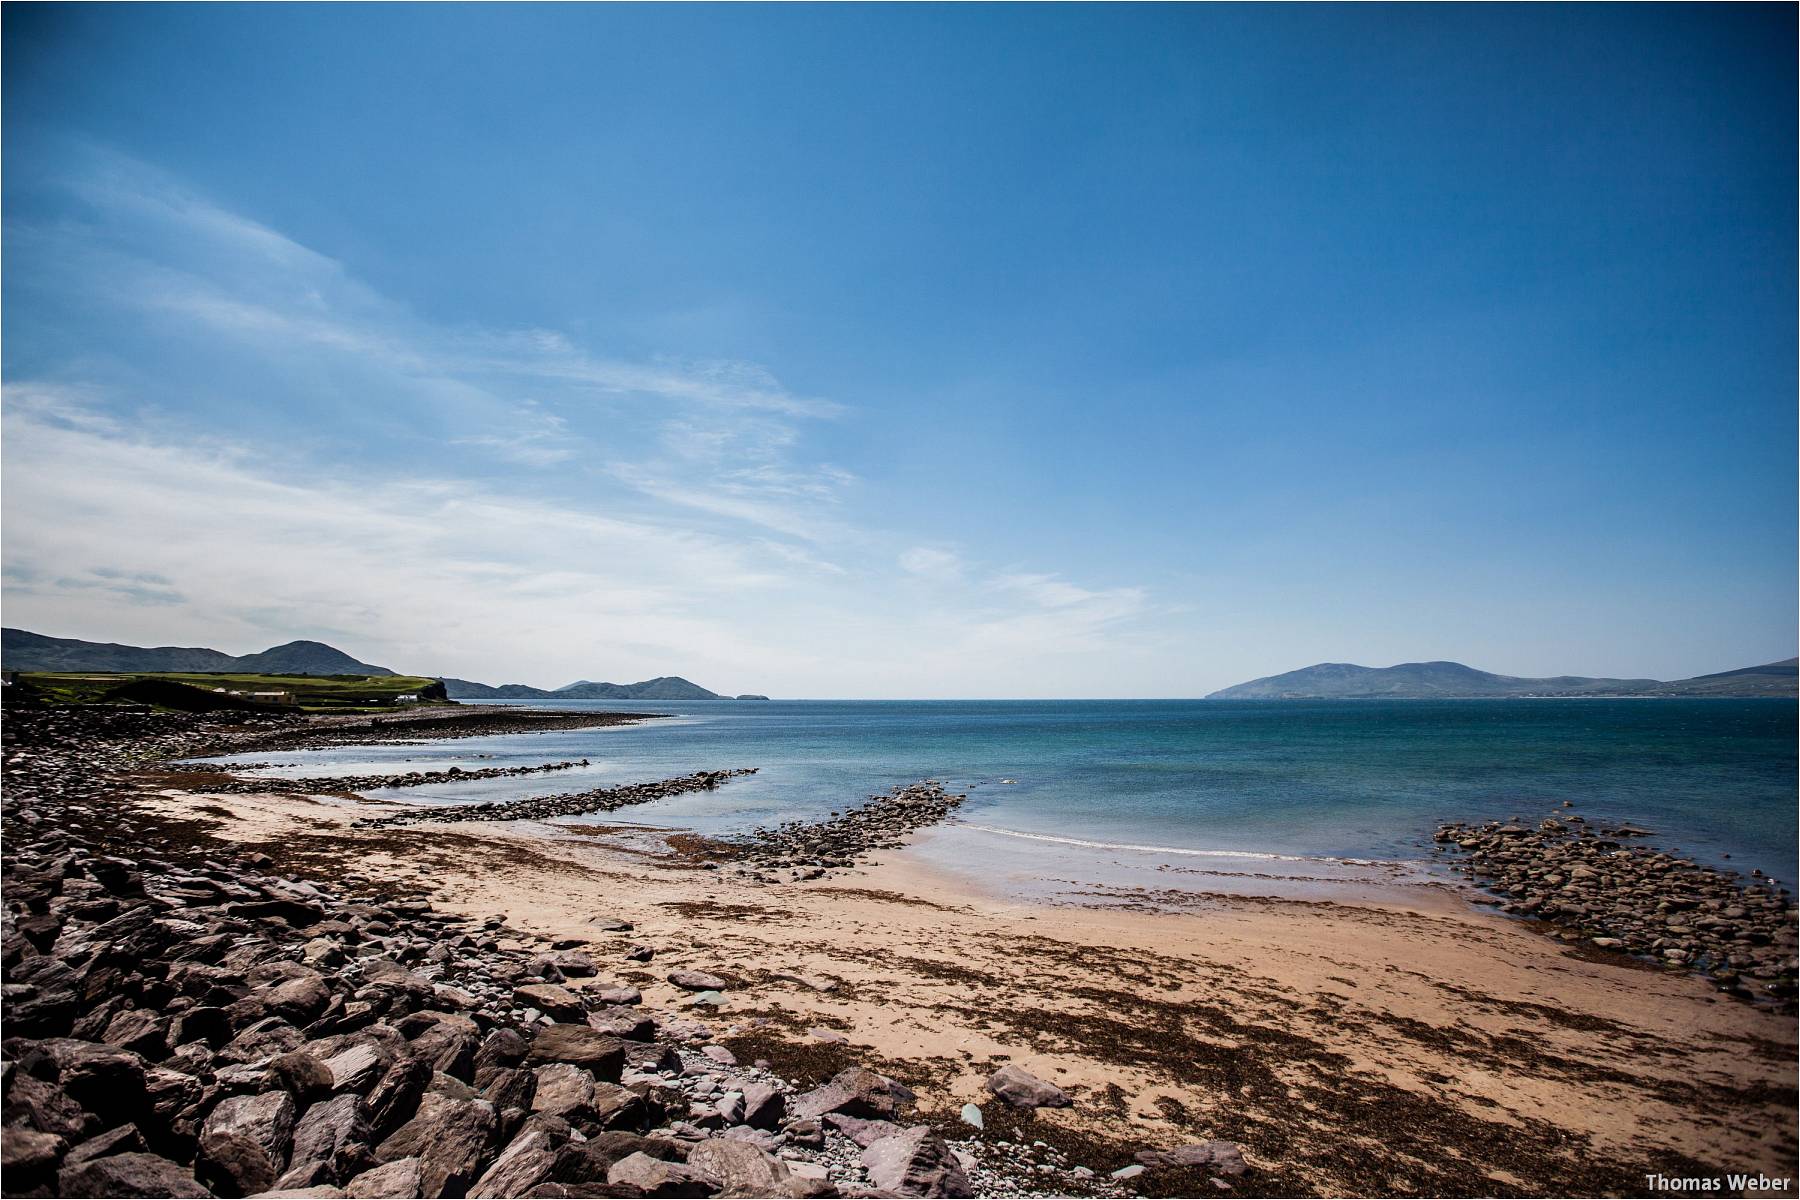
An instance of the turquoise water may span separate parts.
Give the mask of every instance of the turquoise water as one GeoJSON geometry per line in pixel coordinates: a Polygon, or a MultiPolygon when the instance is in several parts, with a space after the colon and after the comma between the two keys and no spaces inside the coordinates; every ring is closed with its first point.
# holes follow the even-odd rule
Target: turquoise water
{"type": "MultiPolygon", "coordinates": [[[[454,803],[580,790],[610,782],[662,778],[701,769],[755,766],[761,771],[712,793],[678,797],[591,819],[730,833],[780,821],[821,816],[894,785],[931,777],[970,791],[960,822],[1010,834],[1128,847],[1394,860],[1424,859],[1433,828],[1443,820],[1538,816],[1567,799],[1591,820],[1627,820],[1655,830],[1657,843],[1746,871],[1755,866],[1786,881],[1796,878],[1796,705],[1749,699],[1297,702],[1155,701],[812,702],[532,702],[537,707],[663,712],[673,719],[626,727],[287,754],[274,773],[302,775],[518,764],[588,757],[588,768],[545,775],[409,789],[391,795],[414,802],[454,803]]],[[[980,854],[1028,854],[1046,843],[989,836],[980,854]]]]}

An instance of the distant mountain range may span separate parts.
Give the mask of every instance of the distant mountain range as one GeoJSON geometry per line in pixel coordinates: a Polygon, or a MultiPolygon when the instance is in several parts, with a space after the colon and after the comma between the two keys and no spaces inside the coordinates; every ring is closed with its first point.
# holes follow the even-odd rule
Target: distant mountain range
{"type": "MultiPolygon", "coordinates": [[[[206,648],[170,647],[149,648],[48,637],[19,628],[0,629],[0,663],[8,670],[60,672],[234,672],[264,674],[393,676],[398,673],[388,668],[364,663],[326,644],[314,641],[294,641],[256,654],[237,656],[206,648]]],[[[444,679],[450,699],[614,699],[676,701],[724,698],[681,677],[660,677],[628,685],[583,680],[552,691],[519,684],[492,686],[460,679],[444,679]]],[[[767,699],[762,696],[745,695],[738,699],[767,699]]]]}
{"type": "Polygon", "coordinates": [[[1450,661],[1407,663],[1379,669],[1344,663],[1324,663],[1226,688],[1211,694],[1210,699],[1507,698],[1605,696],[1698,697],[1797,697],[1797,659],[1792,659],[1676,681],[1576,677],[1526,678],[1497,675],[1450,661]]]}
{"type": "Polygon", "coordinates": [[[393,676],[398,673],[387,668],[363,663],[324,643],[299,639],[253,655],[235,656],[207,648],[169,647],[148,648],[50,637],[15,628],[0,629],[0,661],[7,670],[63,672],[80,671],[115,672],[234,672],[264,674],[393,676]]]}
{"type": "MultiPolygon", "coordinates": [[[[609,699],[678,701],[727,698],[679,677],[660,677],[631,684],[620,684],[582,680],[555,690],[540,689],[521,684],[490,685],[447,677],[444,681],[450,699],[609,699]]],[[[744,695],[738,699],[766,699],[766,697],[744,695]]]]}

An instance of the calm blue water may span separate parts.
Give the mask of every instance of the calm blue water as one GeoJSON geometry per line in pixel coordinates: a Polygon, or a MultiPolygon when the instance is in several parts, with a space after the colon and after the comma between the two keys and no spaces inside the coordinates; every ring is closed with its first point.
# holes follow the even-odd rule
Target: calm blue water
{"type": "Polygon", "coordinates": [[[591,767],[547,775],[409,789],[391,795],[416,802],[455,803],[580,790],[615,781],[658,779],[699,769],[757,766],[761,772],[708,794],[679,797],[593,818],[724,832],[825,814],[895,785],[931,776],[971,790],[961,821],[1015,832],[1134,845],[1401,860],[1423,858],[1430,834],[1441,820],[1540,816],[1567,798],[1591,820],[1628,820],[1657,831],[1657,843],[1747,871],[1753,865],[1788,881],[1796,876],[1796,707],[1791,701],[1534,700],[1301,702],[1150,701],[814,702],[532,702],[537,707],[668,712],[674,719],[630,727],[288,754],[275,774],[303,774],[502,765],[588,757],[591,767]]]}

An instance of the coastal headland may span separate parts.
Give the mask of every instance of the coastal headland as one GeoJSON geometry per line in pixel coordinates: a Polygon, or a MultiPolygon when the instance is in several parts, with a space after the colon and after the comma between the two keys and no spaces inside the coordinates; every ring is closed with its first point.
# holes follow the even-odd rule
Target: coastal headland
{"type": "MultiPolygon", "coordinates": [[[[830,821],[721,842],[626,822],[635,797],[722,786],[759,763],[694,763],[684,776],[471,811],[365,799],[359,791],[408,787],[407,776],[255,781],[182,759],[356,743],[484,735],[642,719],[632,715],[477,709],[324,717],[56,706],[9,709],[5,726],[6,1168],[10,1195],[319,1195],[1651,1195],[1651,1179],[1793,1178],[1796,1028],[1777,985],[1791,978],[1793,906],[1774,892],[1716,896],[1715,924],[1678,934],[1727,966],[1740,928],[1745,962],[1724,981],[1596,943],[1589,929],[1494,912],[1449,880],[1308,893],[1271,880],[1189,874],[1165,891],[1042,904],[929,869],[906,845],[920,837],[956,837],[957,796],[930,780],[856,803],[830,821]],[[558,824],[559,817],[619,811],[619,824],[558,824]]],[[[1469,830],[1465,852],[1524,905],[1548,876],[1517,856],[1566,838],[1469,830]]]]}

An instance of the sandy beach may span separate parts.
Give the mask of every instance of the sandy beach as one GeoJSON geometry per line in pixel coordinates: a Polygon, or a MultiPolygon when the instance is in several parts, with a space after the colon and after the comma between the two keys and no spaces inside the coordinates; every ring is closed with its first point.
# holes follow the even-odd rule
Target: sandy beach
{"type": "MultiPolygon", "coordinates": [[[[802,1086],[859,1063],[913,1086],[922,1118],[963,1130],[961,1106],[981,1104],[987,1140],[1044,1141],[1101,1177],[1132,1162],[1135,1151],[1212,1139],[1235,1141],[1253,1169],[1239,1194],[1646,1194],[1647,1176],[1794,1175],[1795,1021],[1722,995],[1701,979],[1567,943],[1472,903],[1474,893],[1446,884],[1368,882],[1301,894],[1284,881],[1189,872],[1165,891],[1045,904],[928,867],[910,850],[880,852],[854,869],[809,882],[758,884],[706,866],[687,839],[632,827],[469,822],[366,829],[355,821],[406,807],[341,796],[212,793],[152,771],[134,779],[138,801],[165,818],[202,822],[205,834],[299,873],[428,897],[438,909],[504,924],[548,943],[584,943],[602,971],[569,987],[637,986],[647,1011],[703,1021],[720,1043],[802,1086]],[[993,1103],[983,1081],[1009,1061],[1066,1090],[1074,1105],[1030,1114],[993,1103]],[[730,982],[718,1008],[700,1007],[665,979],[677,967],[713,972],[730,982]],[[655,952],[648,964],[624,957],[633,946],[655,952]]],[[[1133,1191],[1180,1195],[1194,1178],[1153,1172],[1130,1181],[1133,1191]]],[[[969,836],[952,825],[924,837],[969,836]]]]}

